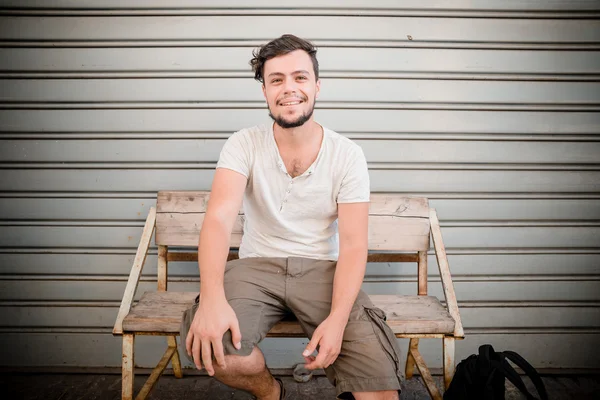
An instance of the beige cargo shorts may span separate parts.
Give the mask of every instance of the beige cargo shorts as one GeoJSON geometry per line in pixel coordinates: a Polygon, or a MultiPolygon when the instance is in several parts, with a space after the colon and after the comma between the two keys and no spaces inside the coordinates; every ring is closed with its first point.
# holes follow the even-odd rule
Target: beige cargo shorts
{"type": "MultiPolygon", "coordinates": [[[[311,338],[315,328],[330,314],[333,280],[336,262],[291,257],[287,258],[245,258],[228,262],[225,269],[224,286],[226,298],[238,317],[242,338],[242,346],[239,351],[232,345],[230,330],[223,336],[224,354],[248,355],[278,321],[291,314],[295,315],[307,337],[311,338]]],[[[400,362],[400,351],[394,334],[385,321],[385,313],[373,305],[368,296],[361,289],[354,304],[344,333],[341,351],[335,362],[325,370],[328,379],[336,388],[339,399],[353,399],[352,392],[391,390],[400,390],[403,377],[400,362]]],[[[186,337],[198,306],[197,302],[183,314],[181,332],[182,352],[193,362],[185,350],[186,337]]]]}

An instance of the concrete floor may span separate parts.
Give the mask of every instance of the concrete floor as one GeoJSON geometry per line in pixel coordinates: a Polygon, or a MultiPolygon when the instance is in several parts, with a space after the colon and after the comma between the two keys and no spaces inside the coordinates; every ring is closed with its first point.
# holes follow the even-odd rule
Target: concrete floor
{"type": "MultiPolygon", "coordinates": [[[[110,374],[43,374],[5,373],[0,376],[0,383],[3,393],[2,397],[13,400],[72,400],[77,399],[96,400],[120,400],[121,380],[120,375],[110,374]]],[[[253,397],[244,392],[233,390],[210,377],[194,375],[186,376],[181,380],[167,374],[160,379],[148,399],[159,400],[190,400],[195,399],[226,400],[249,400],[253,397]]],[[[600,399],[600,376],[550,376],[543,379],[551,400],[593,400],[600,399]]],[[[324,376],[317,376],[307,383],[296,383],[291,376],[282,376],[289,400],[304,399],[317,399],[322,400],[335,398],[335,391],[324,376]]],[[[401,399],[429,399],[426,390],[417,376],[407,381],[401,399]]],[[[507,392],[506,399],[519,399],[524,398],[511,384],[507,384],[507,392]]],[[[135,382],[136,392],[141,388],[147,376],[138,375],[135,382]]],[[[524,379],[529,389],[535,394],[528,379],[524,379]]],[[[439,385],[441,377],[436,377],[439,385]]]]}

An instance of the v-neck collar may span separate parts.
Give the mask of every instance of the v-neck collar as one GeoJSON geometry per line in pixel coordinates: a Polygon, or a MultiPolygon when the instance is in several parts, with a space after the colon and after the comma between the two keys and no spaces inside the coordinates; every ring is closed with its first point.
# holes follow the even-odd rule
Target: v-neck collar
{"type": "Polygon", "coordinates": [[[324,149],[326,136],[327,136],[327,129],[320,124],[318,124],[321,128],[323,132],[322,137],[320,148],[317,156],[311,165],[307,169],[304,173],[296,177],[292,178],[289,174],[286,168],[282,158],[274,136],[274,122],[269,125],[269,134],[270,140],[275,151],[277,158],[277,163],[280,169],[288,175],[292,179],[299,178],[305,176],[309,176],[313,174],[315,169],[316,169],[316,165],[319,160],[324,149]]]}

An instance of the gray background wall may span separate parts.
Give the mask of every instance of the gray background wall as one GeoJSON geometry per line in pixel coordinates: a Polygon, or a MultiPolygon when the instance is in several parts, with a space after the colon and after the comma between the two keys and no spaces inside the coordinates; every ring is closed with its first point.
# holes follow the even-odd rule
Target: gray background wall
{"type": "MultiPolygon", "coordinates": [[[[157,189],[209,189],[220,147],[233,131],[268,120],[258,82],[253,81],[248,64],[253,48],[287,32],[313,40],[318,47],[323,83],[316,117],[321,123],[353,139],[363,147],[369,163],[373,192],[395,192],[429,197],[439,213],[468,339],[457,343],[458,359],[471,355],[482,342],[516,350],[540,368],[599,368],[600,324],[600,113],[600,4],[596,1],[343,1],[305,1],[290,9],[269,1],[0,1],[0,262],[1,364],[7,366],[120,366],[120,340],[110,334],[148,208],[154,204],[157,189]]],[[[409,264],[369,265],[364,287],[371,293],[416,293],[415,268],[409,264]]],[[[267,339],[262,346],[272,367],[288,367],[299,361],[304,340],[267,339]]],[[[140,338],[135,359],[140,366],[152,366],[163,352],[164,338],[140,338]]],[[[189,263],[171,266],[172,290],[196,290],[197,266],[189,263]]],[[[157,251],[152,249],[139,292],[154,287],[157,251]]],[[[423,341],[425,359],[433,366],[441,366],[440,343],[423,341]]],[[[434,255],[430,255],[431,293],[442,296],[434,255]]]]}

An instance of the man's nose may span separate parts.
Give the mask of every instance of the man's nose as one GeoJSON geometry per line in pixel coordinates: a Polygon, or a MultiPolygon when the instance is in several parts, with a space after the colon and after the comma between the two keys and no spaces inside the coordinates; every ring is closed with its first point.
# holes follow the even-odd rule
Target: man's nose
{"type": "Polygon", "coordinates": [[[286,79],[284,85],[284,92],[287,94],[291,94],[296,92],[296,82],[292,79],[286,79]]]}

